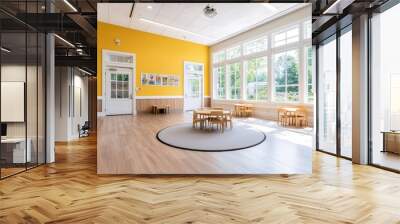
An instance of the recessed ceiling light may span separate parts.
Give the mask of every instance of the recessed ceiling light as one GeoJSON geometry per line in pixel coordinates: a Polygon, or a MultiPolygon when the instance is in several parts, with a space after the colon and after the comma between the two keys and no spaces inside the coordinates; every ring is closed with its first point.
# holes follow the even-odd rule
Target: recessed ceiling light
{"type": "Polygon", "coordinates": [[[148,4],[147,9],[152,9],[153,8],[150,4],[149,6],[148,4]]]}

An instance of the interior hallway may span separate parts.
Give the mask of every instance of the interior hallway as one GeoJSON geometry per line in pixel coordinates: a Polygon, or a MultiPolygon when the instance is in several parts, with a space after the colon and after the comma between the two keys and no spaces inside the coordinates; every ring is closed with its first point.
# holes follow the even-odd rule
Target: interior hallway
{"type": "Polygon", "coordinates": [[[37,223],[41,222],[64,223],[92,223],[96,222],[113,223],[281,223],[398,223],[400,219],[400,201],[393,198],[400,198],[400,180],[396,174],[369,166],[352,165],[350,161],[317,152],[313,152],[313,175],[259,175],[233,176],[229,175],[187,176],[129,176],[125,175],[103,176],[96,175],[96,137],[90,137],[64,144],[58,144],[56,148],[56,163],[42,166],[0,182],[0,223],[37,223]]]}

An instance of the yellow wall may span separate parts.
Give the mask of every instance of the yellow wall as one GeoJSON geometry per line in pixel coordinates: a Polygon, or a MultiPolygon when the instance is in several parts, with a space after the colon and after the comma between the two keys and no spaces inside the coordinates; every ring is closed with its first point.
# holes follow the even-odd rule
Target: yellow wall
{"type": "Polygon", "coordinates": [[[183,65],[184,61],[191,61],[205,64],[204,71],[204,86],[205,96],[210,96],[209,69],[209,50],[208,46],[197,44],[191,42],[175,39],[140,31],[100,22],[98,22],[97,29],[97,68],[99,76],[97,79],[97,95],[102,96],[102,79],[100,75],[103,74],[102,69],[102,50],[104,49],[116,51],[127,52],[136,54],[136,87],[140,88],[136,94],[138,96],[183,96],[183,65]],[[175,74],[180,76],[179,87],[146,86],[142,86],[140,78],[142,72],[148,73],[165,74],[175,74]],[[119,47],[113,43],[115,38],[121,39],[119,47]]]}

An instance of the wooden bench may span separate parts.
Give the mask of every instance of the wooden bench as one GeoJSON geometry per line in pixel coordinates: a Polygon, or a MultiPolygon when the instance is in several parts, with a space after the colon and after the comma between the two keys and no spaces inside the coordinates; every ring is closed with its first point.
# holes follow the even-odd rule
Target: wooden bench
{"type": "Polygon", "coordinates": [[[169,105],[153,105],[152,108],[152,112],[153,114],[157,114],[161,113],[168,114],[170,112],[170,108],[169,105]]]}

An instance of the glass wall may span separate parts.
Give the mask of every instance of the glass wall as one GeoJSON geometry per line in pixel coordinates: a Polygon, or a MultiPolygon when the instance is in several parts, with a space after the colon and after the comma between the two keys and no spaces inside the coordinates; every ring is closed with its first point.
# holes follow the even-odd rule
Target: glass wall
{"type": "MultiPolygon", "coordinates": [[[[1,72],[0,79],[1,83],[0,88],[1,92],[0,103],[1,136],[0,153],[0,178],[4,178],[37,166],[45,162],[45,35],[26,24],[16,20],[13,17],[0,13],[0,41],[1,53],[0,62],[1,72]]],[[[26,12],[35,13],[43,10],[41,1],[29,2],[28,3],[20,1],[17,5],[12,2],[1,2],[0,6],[4,6],[10,9],[15,9],[19,13],[26,12]]]]}
{"type": "Polygon", "coordinates": [[[336,106],[336,101],[337,89],[336,85],[337,81],[336,60],[337,51],[336,46],[336,36],[333,36],[324,43],[320,44],[318,50],[318,109],[317,107],[318,115],[318,149],[327,152],[336,154],[337,143],[336,106]]]}
{"type": "Polygon", "coordinates": [[[340,38],[340,123],[341,146],[340,149],[341,156],[352,158],[352,37],[351,26],[342,31],[340,38]]]}
{"type": "Polygon", "coordinates": [[[400,51],[400,47],[399,42],[400,38],[400,34],[396,28],[400,19],[400,4],[398,4],[380,14],[374,15],[371,20],[372,48],[372,67],[371,78],[370,119],[371,121],[370,130],[372,145],[370,156],[370,160],[372,164],[400,171],[400,101],[398,97],[400,94],[400,69],[398,55],[400,51]]]}

